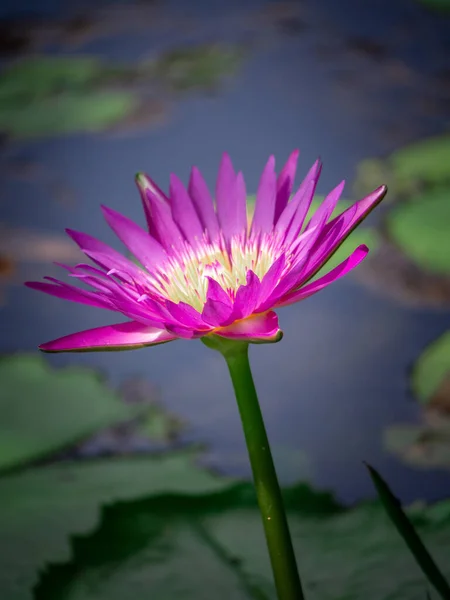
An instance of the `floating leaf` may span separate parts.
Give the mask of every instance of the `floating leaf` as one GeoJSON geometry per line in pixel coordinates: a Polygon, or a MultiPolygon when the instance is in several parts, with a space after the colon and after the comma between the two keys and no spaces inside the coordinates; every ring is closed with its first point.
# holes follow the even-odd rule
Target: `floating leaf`
{"type": "Polygon", "coordinates": [[[52,369],[42,355],[18,355],[0,357],[0,469],[9,468],[47,455],[70,445],[102,428],[122,420],[130,419],[137,414],[137,409],[120,401],[118,395],[108,388],[96,372],[86,368],[69,367],[61,369],[52,369]]]}
{"type": "Polygon", "coordinates": [[[233,74],[242,60],[243,54],[242,48],[217,44],[211,44],[190,48],[182,48],[166,52],[156,61],[155,72],[159,78],[176,90],[181,91],[197,87],[208,88],[214,87],[221,77],[233,74]]]}
{"type": "Polygon", "coordinates": [[[70,57],[54,56],[40,56],[21,60],[13,63],[3,71],[0,86],[0,107],[17,104],[24,106],[30,101],[38,101],[62,90],[74,92],[84,90],[90,86],[102,76],[103,68],[101,61],[93,57],[74,56],[70,57]]]}
{"type": "Polygon", "coordinates": [[[423,422],[415,424],[401,424],[388,427],[384,434],[384,444],[387,449],[398,456],[407,463],[420,468],[450,468],[450,330],[428,346],[414,364],[411,375],[412,390],[416,399],[424,405],[423,422]]]}
{"type": "Polygon", "coordinates": [[[209,89],[215,86],[226,75],[234,73],[244,54],[237,46],[221,46],[214,43],[191,47],[182,47],[173,51],[163,53],[154,60],[131,64],[106,62],[94,57],[72,56],[38,56],[15,62],[3,71],[0,83],[0,132],[12,138],[28,138],[84,132],[94,132],[152,123],[164,113],[164,107],[167,103],[167,92],[194,87],[209,89]]]}
{"type": "MultiPolygon", "coordinates": [[[[417,399],[421,402],[426,403],[430,401],[444,379],[450,372],[450,331],[448,331],[428,346],[421,355],[413,366],[412,375],[412,385],[413,391],[417,399]]],[[[450,407],[450,398],[447,405],[450,407]]]]}
{"type": "Polygon", "coordinates": [[[57,97],[45,98],[31,107],[12,104],[0,106],[0,129],[11,136],[19,138],[28,138],[76,132],[91,132],[100,131],[113,125],[130,115],[137,108],[137,101],[134,95],[129,91],[101,92],[86,92],[79,94],[64,91],[57,97]]]}
{"type": "MultiPolygon", "coordinates": [[[[20,474],[5,476],[0,479],[0,584],[2,600],[34,600],[32,589],[37,582],[39,573],[48,562],[70,560],[70,535],[86,533],[94,527],[98,519],[100,504],[150,495],[160,499],[162,494],[195,494],[212,492],[226,488],[231,484],[226,480],[217,478],[205,471],[195,467],[193,452],[185,451],[170,456],[155,458],[118,459],[85,463],[66,463],[36,469],[20,474]]],[[[167,525],[162,521],[163,528],[167,525]]]]}
{"type": "MultiPolygon", "coordinates": [[[[103,510],[100,524],[89,534],[72,538],[70,559],[52,565],[43,572],[35,591],[35,600],[121,600],[136,599],[169,600],[183,598],[224,600],[257,599],[276,600],[260,517],[251,484],[242,484],[199,496],[177,495],[155,496],[132,502],[122,502],[103,510]]],[[[327,600],[341,598],[348,600],[378,600],[388,597],[392,600],[423,600],[426,584],[422,574],[379,504],[369,503],[344,511],[327,495],[315,493],[305,486],[297,486],[284,496],[307,600],[327,600]]],[[[415,507],[411,517],[437,559],[449,571],[448,556],[450,545],[450,502],[432,507],[415,507]]],[[[7,587],[4,600],[13,599],[7,587]]],[[[26,600],[29,596],[22,594],[13,600],[26,600]]],[[[52,512],[58,513],[53,499],[52,512]]]]}
{"type": "Polygon", "coordinates": [[[449,181],[450,177],[448,167],[450,160],[450,135],[447,134],[425,139],[406,146],[392,153],[389,158],[392,165],[395,178],[399,180],[406,185],[408,181],[414,180],[428,186],[441,184],[449,181]]]}
{"type": "Polygon", "coordinates": [[[387,215],[386,226],[390,237],[414,263],[427,271],[444,275],[450,275],[450,237],[449,233],[450,213],[450,187],[440,187],[421,194],[410,201],[400,203],[391,209],[387,215]]]}
{"type": "Polygon", "coordinates": [[[446,134],[438,136],[427,138],[399,149],[383,159],[365,159],[358,164],[354,188],[359,195],[379,185],[381,181],[387,184],[390,192],[387,197],[391,199],[401,195],[413,196],[424,188],[428,189],[448,183],[450,179],[448,165],[450,161],[450,135],[446,134]]]}

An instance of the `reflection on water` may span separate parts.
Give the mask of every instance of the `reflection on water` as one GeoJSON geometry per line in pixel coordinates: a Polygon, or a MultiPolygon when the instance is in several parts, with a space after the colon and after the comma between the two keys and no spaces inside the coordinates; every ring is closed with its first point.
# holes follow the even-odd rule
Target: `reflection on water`
{"type": "MultiPolygon", "coordinates": [[[[53,243],[49,259],[70,261],[60,256],[59,236],[67,225],[115,244],[101,217],[99,203],[105,203],[142,223],[141,206],[131,178],[137,170],[146,169],[164,188],[171,171],[186,179],[190,165],[197,164],[212,185],[222,150],[229,150],[237,167],[244,171],[249,191],[255,191],[262,164],[272,152],[280,164],[294,147],[301,147],[301,175],[320,153],[325,163],[321,193],[345,177],[352,178],[359,160],[384,154],[418,137],[443,131],[443,101],[449,93],[442,77],[448,25],[408,0],[394,4],[380,2],[373,15],[364,13],[356,1],[347,0],[339,10],[332,2],[306,3],[235,2],[207,5],[199,0],[182,10],[179,2],[107,5],[93,13],[66,16],[57,22],[50,18],[58,3],[47,2],[48,14],[38,27],[30,17],[20,39],[18,28],[10,28],[9,53],[52,50],[52,55],[69,52],[74,65],[81,56],[93,56],[111,65],[125,64],[128,75],[149,55],[159,66],[159,75],[174,87],[160,97],[165,112],[176,97],[177,107],[159,128],[149,129],[144,118],[128,136],[69,135],[60,139],[48,137],[19,145],[3,139],[2,219],[10,235],[16,231],[40,231],[53,243]],[[232,84],[215,91],[214,95],[178,95],[178,89],[189,87],[183,74],[193,47],[222,48],[221,44],[247,47],[241,70],[232,69],[232,84]],[[5,164],[40,164],[74,193],[72,204],[54,203],[48,189],[33,177],[8,178],[5,164]],[[147,10],[158,17],[141,28],[147,10]]],[[[405,380],[408,366],[426,343],[443,331],[450,321],[449,314],[405,307],[371,289],[365,289],[354,280],[340,282],[313,300],[280,312],[286,338],[276,347],[252,349],[252,360],[273,445],[306,453],[312,481],[335,491],[348,502],[373,493],[360,460],[373,460],[406,500],[421,496],[434,498],[450,493],[449,481],[439,472],[417,473],[402,466],[382,451],[381,432],[388,422],[417,419],[418,408],[409,402],[405,380]]],[[[87,364],[104,369],[115,384],[133,375],[146,376],[161,389],[162,400],[189,424],[184,437],[211,444],[210,464],[228,472],[248,475],[246,464],[237,459],[244,451],[241,431],[224,364],[199,344],[178,343],[133,353],[57,356],[50,359],[54,365],[87,364]]],[[[73,331],[109,323],[110,316],[94,309],[66,303],[12,286],[1,314],[1,351],[32,350],[41,342],[73,331]]],[[[192,76],[203,85],[230,65],[218,55],[197,56],[192,76]]],[[[37,257],[28,239],[6,247],[27,275],[37,257]]],[[[143,92],[138,80],[119,82],[124,93],[143,92]]],[[[303,469],[300,459],[285,470],[287,481],[303,469]]],[[[60,91],[51,88],[52,102],[62,103],[60,91]]],[[[55,274],[44,266],[41,274],[55,274]]],[[[116,69],[113,77],[125,76],[116,69]]]]}

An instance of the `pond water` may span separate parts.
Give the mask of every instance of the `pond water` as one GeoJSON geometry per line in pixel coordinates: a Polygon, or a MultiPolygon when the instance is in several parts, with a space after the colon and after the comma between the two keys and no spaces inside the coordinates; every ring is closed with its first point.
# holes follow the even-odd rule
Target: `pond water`
{"type": "MultiPolygon", "coordinates": [[[[300,172],[302,176],[319,154],[325,164],[318,192],[323,193],[346,177],[349,197],[357,163],[366,157],[382,155],[423,136],[441,133],[447,124],[439,87],[449,49],[448,36],[450,23],[409,0],[379,2],[369,9],[357,0],[286,3],[256,1],[226,2],[157,2],[159,24],[140,29],[93,36],[77,47],[49,46],[51,54],[96,55],[104,59],[130,61],[192,43],[245,43],[245,55],[235,74],[209,93],[201,91],[170,97],[161,123],[131,131],[77,134],[4,145],[3,161],[15,160],[41,164],[70,190],[74,200],[62,203],[35,181],[2,176],[1,220],[10,230],[30,230],[47,236],[62,233],[65,226],[84,231],[113,245],[117,243],[103,220],[99,206],[102,202],[142,223],[141,205],[133,180],[135,171],[145,170],[165,189],[171,171],[186,181],[191,165],[198,165],[212,187],[222,151],[228,150],[236,167],[243,171],[249,191],[254,191],[267,157],[274,153],[280,166],[294,148],[300,147],[300,172]]],[[[382,449],[382,434],[385,427],[398,421],[417,421],[420,412],[408,389],[408,369],[422,349],[450,326],[450,312],[405,306],[379,290],[366,288],[351,276],[307,301],[280,311],[280,323],[286,335],[279,345],[252,347],[251,359],[267,425],[283,481],[290,482],[306,476],[315,486],[334,491],[339,499],[351,503],[374,494],[361,461],[372,462],[393,485],[404,502],[419,498],[430,500],[450,496],[450,479],[445,471],[418,471],[405,466],[382,449]]],[[[227,473],[249,476],[243,437],[224,362],[200,343],[179,342],[137,352],[49,356],[54,365],[85,364],[105,371],[114,385],[133,375],[145,376],[159,388],[164,405],[183,417],[188,425],[184,437],[207,445],[205,462],[227,473]]],[[[114,317],[99,310],[63,302],[16,285],[7,287],[0,315],[0,351],[33,351],[39,343],[79,330],[114,322],[114,317]]],[[[2,16],[18,18],[36,10],[33,1],[2,3],[2,16]]],[[[29,262],[21,267],[25,277],[35,279],[57,272],[50,264],[29,262]]],[[[63,3],[53,0],[38,5],[47,18],[61,16],[63,3]]],[[[78,12],[88,11],[88,3],[79,3],[78,12]]]]}

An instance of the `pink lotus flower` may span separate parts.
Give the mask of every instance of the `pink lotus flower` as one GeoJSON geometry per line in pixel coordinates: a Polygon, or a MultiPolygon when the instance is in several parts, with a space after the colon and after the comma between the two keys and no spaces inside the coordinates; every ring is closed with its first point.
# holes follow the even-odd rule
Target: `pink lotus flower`
{"type": "Polygon", "coordinates": [[[175,174],[170,179],[170,196],[166,196],[148,176],[139,174],[137,179],[148,227],[148,232],[116,211],[102,206],[106,221],[141,266],[89,235],[71,230],[66,231],[95,265],[79,264],[74,267],[59,265],[92,289],[83,289],[49,277],[44,278],[51,282],[26,282],[27,286],[64,299],[118,312],[128,318],[126,322],[75,333],[41,345],[40,350],[53,352],[132,349],[164,343],[180,338],[193,339],[213,334],[226,338],[256,343],[279,341],[282,335],[274,309],[306,299],[344,275],[360,263],[368,253],[368,248],[362,244],[341,264],[319,279],[308,283],[352,231],[383,198],[387,190],[383,185],[335,218],[329,220],[343,191],[344,181],[331,191],[306,225],[305,220],[313,198],[321,169],[320,160],[314,164],[296,193],[291,196],[299,151],[293,151],[277,178],[274,157],[270,157],[260,179],[252,222],[248,223],[246,208],[246,190],[242,172],[236,175],[228,154],[223,156],[218,175],[214,202],[198,169],[193,167],[187,191],[175,174]]]}

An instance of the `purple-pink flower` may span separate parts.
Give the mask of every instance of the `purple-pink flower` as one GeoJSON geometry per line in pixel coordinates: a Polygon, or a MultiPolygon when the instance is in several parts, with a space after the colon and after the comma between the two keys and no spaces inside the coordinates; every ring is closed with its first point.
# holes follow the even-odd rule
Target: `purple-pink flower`
{"type": "Polygon", "coordinates": [[[93,264],[61,265],[72,278],[79,279],[87,288],[81,288],[46,276],[48,282],[26,282],[27,286],[61,298],[121,313],[129,321],[71,334],[39,346],[41,350],[52,352],[131,349],[168,342],[179,338],[192,339],[214,334],[226,338],[257,343],[278,341],[282,335],[274,309],[303,300],[319,291],[357,266],[367,256],[368,248],[362,244],[337,267],[319,279],[309,282],[351,232],[382,199],[387,191],[383,185],[335,218],[330,219],[343,190],[344,181],[330,192],[308,222],[306,220],[322,167],[317,160],[296,192],[292,195],[298,156],[296,149],[277,177],[275,170],[275,159],[271,155],[259,181],[253,218],[249,224],[246,211],[247,195],[242,173],[235,174],[229,155],[223,154],[216,185],[214,202],[199,170],[193,166],[187,190],[175,175],[171,176],[168,197],[147,175],[139,174],[137,180],[147,222],[148,232],[113,209],[102,207],[106,221],[140,265],[90,235],[72,230],[66,230],[93,264]]]}

